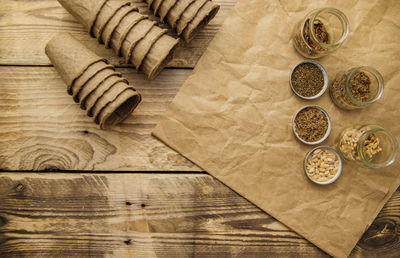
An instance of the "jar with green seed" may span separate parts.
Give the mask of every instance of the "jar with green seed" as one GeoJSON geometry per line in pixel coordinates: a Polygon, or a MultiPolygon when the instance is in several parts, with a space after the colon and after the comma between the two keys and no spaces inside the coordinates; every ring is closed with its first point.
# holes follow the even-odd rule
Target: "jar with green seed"
{"type": "Polygon", "coordinates": [[[343,109],[352,110],[350,109],[364,108],[380,99],[383,93],[384,87],[384,83],[382,75],[375,69],[371,67],[356,67],[358,68],[353,68],[345,72],[338,73],[330,86],[330,95],[333,102],[339,107],[343,109]]]}
{"type": "Polygon", "coordinates": [[[314,59],[325,56],[339,48],[348,36],[349,30],[349,23],[347,17],[340,11],[334,8],[323,8],[311,11],[309,14],[296,25],[293,36],[293,43],[296,50],[303,56],[307,58],[314,59]]]}

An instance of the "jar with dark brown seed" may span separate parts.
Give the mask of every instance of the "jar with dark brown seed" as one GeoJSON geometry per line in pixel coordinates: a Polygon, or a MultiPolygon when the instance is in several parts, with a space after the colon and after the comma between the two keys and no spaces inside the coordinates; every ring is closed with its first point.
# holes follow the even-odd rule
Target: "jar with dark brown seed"
{"type": "Polygon", "coordinates": [[[314,59],[322,57],[327,55],[340,47],[347,37],[349,32],[349,23],[346,16],[340,11],[334,8],[323,8],[314,10],[307,14],[305,18],[299,22],[295,28],[293,38],[294,39],[293,43],[296,50],[304,57],[314,59]]]}
{"type": "Polygon", "coordinates": [[[330,95],[333,102],[340,108],[350,110],[352,109],[363,108],[375,102],[380,99],[383,93],[384,83],[382,75],[375,69],[371,67],[356,67],[358,68],[353,68],[345,72],[340,72],[333,81],[330,86],[330,95]]]}

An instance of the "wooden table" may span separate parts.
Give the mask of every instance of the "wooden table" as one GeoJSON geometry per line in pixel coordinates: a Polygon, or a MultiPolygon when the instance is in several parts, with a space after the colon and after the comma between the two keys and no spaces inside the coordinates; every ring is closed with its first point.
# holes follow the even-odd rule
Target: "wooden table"
{"type": "MultiPolygon", "coordinates": [[[[54,0],[0,0],[0,232],[0,256],[45,256],[101,256],[170,257],[216,256],[255,257],[279,256],[322,257],[326,254],[236,193],[151,136],[151,132],[232,8],[236,0],[214,0],[222,5],[219,14],[189,45],[179,47],[174,59],[155,81],[149,82],[141,73],[126,65],[110,51],[88,36],[83,27],[54,0]],[[67,93],[64,84],[44,54],[44,46],[53,33],[67,30],[95,52],[111,61],[124,76],[142,93],[143,101],[132,117],[111,130],[102,131],[78,107],[67,93]]],[[[400,213],[400,188],[386,205],[353,251],[352,256],[400,257],[399,217],[400,213]]],[[[145,12],[144,4],[139,3],[140,9],[145,12]]]]}

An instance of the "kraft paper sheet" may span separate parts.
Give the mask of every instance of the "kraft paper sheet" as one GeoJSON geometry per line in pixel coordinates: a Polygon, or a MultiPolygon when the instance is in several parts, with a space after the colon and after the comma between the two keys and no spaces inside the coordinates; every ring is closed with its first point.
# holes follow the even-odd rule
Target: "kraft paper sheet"
{"type": "Polygon", "coordinates": [[[153,133],[157,137],[262,209],[331,255],[341,257],[348,255],[400,183],[400,160],[387,168],[372,170],[345,161],[342,175],[335,183],[327,186],[316,185],[307,179],[302,166],[305,155],[313,147],[304,145],[295,139],[291,128],[292,117],[297,110],[306,104],[317,104],[326,109],[331,116],[333,127],[330,137],[322,144],[336,147],[339,134],[344,128],[356,124],[379,124],[394,134],[399,142],[400,130],[400,114],[399,110],[400,96],[400,0],[303,0],[295,1],[285,0],[240,0],[179,92],[153,133]],[[377,68],[385,78],[385,89],[382,99],[364,110],[348,111],[341,110],[334,105],[327,92],[317,101],[302,101],[291,92],[289,85],[289,77],[292,67],[303,59],[293,48],[291,36],[295,24],[311,10],[323,7],[335,7],[344,12],[350,21],[350,35],[342,47],[337,51],[319,60],[328,71],[331,81],[339,71],[359,66],[371,66],[377,68]]]}

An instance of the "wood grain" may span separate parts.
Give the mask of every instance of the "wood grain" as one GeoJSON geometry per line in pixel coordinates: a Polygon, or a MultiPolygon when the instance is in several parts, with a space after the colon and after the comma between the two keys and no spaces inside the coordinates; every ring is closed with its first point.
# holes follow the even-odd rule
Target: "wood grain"
{"type": "Polygon", "coordinates": [[[184,171],[199,171],[199,168],[151,136],[151,132],[184,81],[189,75],[192,70],[178,69],[168,69],[162,72],[155,81],[149,82],[142,73],[129,68],[121,68],[117,69],[133,85],[139,90],[143,98],[142,102],[129,118],[121,124],[106,131],[100,129],[73,100],[71,96],[67,94],[65,85],[53,67],[8,67],[2,66],[0,70],[1,81],[0,86],[0,169],[7,170],[110,170],[163,171],[167,170],[184,171]]]}
{"type": "MultiPolygon", "coordinates": [[[[114,64],[126,67],[111,50],[107,50],[88,35],[81,25],[54,0],[0,0],[0,66],[0,100],[0,170],[17,170],[11,173],[0,173],[0,257],[20,256],[37,257],[49,256],[78,257],[88,256],[149,257],[326,257],[323,252],[207,174],[174,174],[166,171],[201,171],[196,166],[152,137],[150,133],[191,71],[184,69],[165,69],[154,82],[148,82],[143,75],[129,68],[117,69],[142,93],[143,101],[137,110],[122,124],[107,131],[100,130],[72,100],[59,76],[52,67],[31,67],[51,64],[44,53],[44,46],[53,33],[60,31],[70,32],[98,54],[108,59],[114,64]],[[25,173],[20,170],[56,171],[61,170],[89,171],[94,170],[106,172],[97,174],[65,173],[25,173]],[[161,173],[116,173],[109,170],[153,172],[157,171],[161,173]],[[6,65],[30,65],[23,68],[6,65]]],[[[398,189],[386,205],[353,251],[350,257],[400,257],[399,225],[400,189],[398,189]]],[[[193,68],[237,0],[213,0],[222,5],[219,14],[189,45],[180,47],[169,67],[193,68]]],[[[144,4],[139,3],[140,10],[148,14],[144,4]]]]}
{"type": "MultiPolygon", "coordinates": [[[[326,257],[324,253],[307,241],[210,176],[202,174],[62,174],[32,174],[0,173],[0,256],[20,255],[65,256],[111,255],[121,257],[132,255],[136,257],[233,257],[268,257],[272,256],[297,257],[326,257]]],[[[400,234],[396,229],[399,224],[400,188],[390,200],[354,250],[351,256],[399,257],[400,253],[400,234]]]]}
{"type": "MultiPolygon", "coordinates": [[[[90,37],[84,28],[55,0],[0,0],[0,64],[5,65],[49,65],[50,63],[44,52],[44,47],[53,34],[61,31],[70,33],[99,55],[106,58],[114,65],[124,65],[122,58],[118,58],[114,52],[97,43],[95,39],[90,37]]],[[[213,37],[236,2],[236,0],[213,0],[221,5],[221,9],[217,15],[196,37],[190,44],[179,46],[176,52],[173,60],[169,63],[168,67],[180,67],[193,68],[213,37]]],[[[149,14],[151,18],[155,19],[148,10],[145,3],[138,0],[136,1],[140,11],[145,14],[149,14]]]]}

